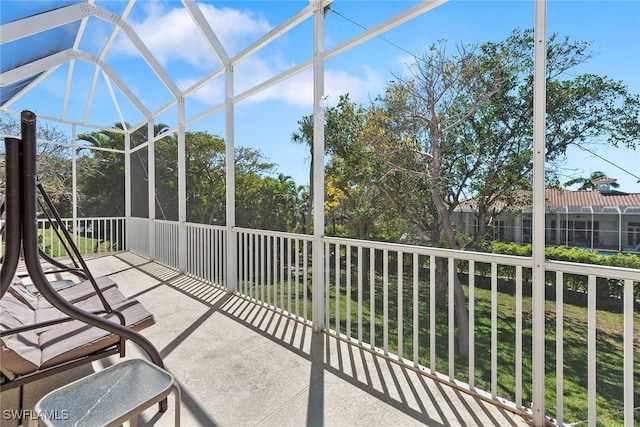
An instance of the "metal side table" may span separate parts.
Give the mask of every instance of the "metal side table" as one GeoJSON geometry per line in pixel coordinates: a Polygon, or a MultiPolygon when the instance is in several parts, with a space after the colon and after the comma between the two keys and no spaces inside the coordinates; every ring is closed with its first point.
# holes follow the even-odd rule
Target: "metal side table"
{"type": "Polygon", "coordinates": [[[146,409],[168,396],[171,392],[175,392],[175,426],[180,426],[180,389],[172,374],[143,359],[132,359],[112,366],[52,391],[43,397],[36,403],[33,415],[37,417],[38,425],[61,427],[66,426],[117,426],[130,419],[131,426],[137,425],[137,416],[146,409]]]}

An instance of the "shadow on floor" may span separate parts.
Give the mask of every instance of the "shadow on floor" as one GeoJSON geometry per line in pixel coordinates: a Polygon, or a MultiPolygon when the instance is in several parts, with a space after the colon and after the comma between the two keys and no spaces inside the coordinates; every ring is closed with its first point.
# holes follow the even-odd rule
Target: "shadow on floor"
{"type": "MultiPolygon", "coordinates": [[[[494,425],[519,425],[514,420],[514,414],[435,381],[414,370],[331,335],[313,332],[308,324],[286,316],[278,311],[243,297],[227,293],[225,289],[184,276],[176,275],[175,271],[155,264],[131,265],[160,281],[157,286],[168,286],[206,306],[208,310],[160,351],[165,358],[215,313],[220,314],[302,358],[310,362],[311,366],[309,377],[306,426],[320,426],[325,424],[327,383],[327,375],[339,379],[423,424],[433,426],[449,425],[448,419],[464,425],[473,424],[482,425],[489,420],[494,425]]],[[[201,408],[193,397],[185,392],[182,404],[189,407],[201,425],[215,425],[205,409],[201,408]]],[[[153,288],[143,291],[152,292],[153,288]]]]}

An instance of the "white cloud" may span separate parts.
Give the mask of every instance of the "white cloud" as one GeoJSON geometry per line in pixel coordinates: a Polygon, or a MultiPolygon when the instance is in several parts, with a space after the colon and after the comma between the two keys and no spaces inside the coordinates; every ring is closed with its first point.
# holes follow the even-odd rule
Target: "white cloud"
{"type": "Polygon", "coordinates": [[[325,78],[325,92],[329,97],[329,103],[333,100],[336,104],[341,94],[349,93],[351,101],[358,102],[366,102],[371,97],[378,95],[384,90],[385,82],[380,74],[367,66],[363,66],[363,75],[359,76],[351,75],[343,71],[337,70],[327,70],[325,78]]]}
{"type": "MultiPolygon", "coordinates": [[[[370,96],[374,96],[384,90],[384,82],[380,75],[368,67],[363,67],[359,75],[349,73],[343,70],[329,69],[325,70],[325,94],[329,105],[334,105],[338,102],[340,95],[349,93],[351,101],[366,103],[370,96]]],[[[311,107],[313,103],[313,70],[306,70],[296,75],[256,94],[243,102],[259,102],[278,99],[295,106],[304,107],[311,107]]],[[[280,71],[259,58],[254,57],[242,62],[244,66],[235,68],[234,82],[236,82],[235,91],[236,95],[240,94],[249,89],[276,75],[280,71]]],[[[204,87],[192,96],[210,105],[216,104],[222,100],[223,88],[219,81],[215,81],[204,87]]],[[[196,80],[184,80],[178,83],[179,88],[184,88],[193,84],[196,80]]]]}
{"type": "MultiPolygon", "coordinates": [[[[138,20],[131,18],[129,22],[152,53],[164,65],[185,63],[199,69],[217,69],[218,61],[190,16],[184,8],[168,8],[159,2],[144,2],[144,19],[138,20]]],[[[273,28],[264,18],[251,12],[199,3],[201,10],[228,53],[232,56],[253,41],[273,28]]],[[[325,91],[329,104],[337,102],[341,94],[350,93],[350,100],[365,102],[369,96],[379,93],[383,88],[383,82],[379,74],[367,67],[363,67],[355,72],[328,68],[325,73],[325,91]]],[[[267,57],[255,55],[244,60],[234,68],[235,93],[239,94],[267,80],[292,66],[281,58],[285,55],[271,54],[267,57]]],[[[313,105],[313,75],[311,70],[306,70],[249,98],[246,102],[259,102],[278,98],[294,106],[308,107],[313,105]]],[[[191,96],[209,105],[215,105],[223,100],[224,87],[218,78],[191,96]]],[[[137,55],[137,51],[131,43],[120,38],[111,49],[117,54],[137,55]]],[[[203,76],[195,78],[183,78],[175,82],[182,91],[191,86],[203,76]]]]}
{"type": "Polygon", "coordinates": [[[416,56],[407,54],[396,57],[394,62],[400,70],[399,74],[403,76],[407,77],[411,76],[412,69],[414,69],[416,65],[417,61],[416,56]]]}
{"type": "MultiPolygon", "coordinates": [[[[217,79],[199,89],[199,90],[190,96],[201,101],[206,105],[215,105],[224,101],[224,83],[217,79]]],[[[185,89],[189,88],[199,81],[198,79],[187,78],[176,81],[176,84],[180,90],[184,91],[185,89]]]]}
{"type": "MultiPolygon", "coordinates": [[[[138,21],[129,18],[129,23],[156,58],[165,66],[172,61],[184,61],[195,67],[209,68],[213,65],[217,65],[218,61],[196,25],[184,8],[176,8],[166,9],[156,2],[145,2],[145,19],[138,21]]],[[[200,9],[227,52],[232,55],[247,44],[249,40],[256,39],[270,30],[271,26],[264,18],[255,14],[225,7],[220,9],[208,4],[199,4],[200,9]]],[[[118,43],[114,44],[113,51],[117,53],[131,54],[137,54],[137,50],[132,44],[120,37],[118,43]]]]}
{"type": "MultiPolygon", "coordinates": [[[[343,70],[335,69],[325,69],[325,96],[329,105],[336,105],[340,96],[348,93],[352,102],[366,102],[370,96],[374,96],[383,89],[383,81],[379,74],[367,67],[363,67],[361,75],[351,74],[343,70]]],[[[313,103],[313,70],[307,70],[274,86],[255,96],[256,101],[279,98],[291,104],[302,107],[311,107],[313,103]]]]}

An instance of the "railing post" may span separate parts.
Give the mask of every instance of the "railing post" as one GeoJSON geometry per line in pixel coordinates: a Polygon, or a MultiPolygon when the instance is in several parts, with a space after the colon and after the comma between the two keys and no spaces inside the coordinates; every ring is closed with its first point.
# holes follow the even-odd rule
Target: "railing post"
{"type": "Polygon", "coordinates": [[[72,152],[72,231],[74,242],[77,242],[77,228],[78,222],[77,213],[78,209],[77,205],[78,201],[77,192],[77,141],[76,143],[77,135],[77,129],[75,124],[72,124],[71,142],[72,152]]]}
{"type": "Polygon", "coordinates": [[[546,102],[546,0],[535,0],[534,36],[535,40],[534,67],[533,130],[533,193],[532,244],[533,252],[532,311],[532,409],[532,420],[534,426],[545,426],[545,420],[545,124],[546,102]]]}
{"type": "Polygon", "coordinates": [[[125,220],[123,225],[124,227],[125,244],[124,249],[129,250],[131,249],[130,243],[131,239],[130,237],[131,223],[131,208],[132,204],[131,195],[131,186],[132,182],[131,177],[131,141],[130,132],[128,129],[124,136],[125,149],[124,158],[124,181],[125,187],[124,194],[125,220]]]}
{"type": "Polygon", "coordinates": [[[156,217],[155,212],[155,138],[154,121],[150,116],[148,119],[148,163],[147,167],[148,181],[148,197],[149,237],[148,235],[149,241],[148,255],[150,260],[155,260],[155,221],[156,217]]]}
{"type": "Polygon", "coordinates": [[[324,326],[324,251],[323,247],[324,225],[324,111],[324,0],[311,0],[314,7],[314,44],[313,67],[314,86],[313,169],[313,193],[313,263],[312,267],[313,275],[313,299],[312,303],[313,309],[313,328],[315,332],[321,331],[324,326]]]}
{"type": "Polygon", "coordinates": [[[622,213],[619,208],[620,207],[617,207],[618,211],[618,251],[622,251],[622,213]]]}
{"type": "Polygon", "coordinates": [[[623,406],[625,427],[629,427],[634,425],[634,332],[634,295],[633,291],[634,283],[631,279],[624,280],[623,291],[623,326],[623,374],[624,378],[623,383],[623,395],[624,402],[623,406]]]}
{"type": "Polygon", "coordinates": [[[236,235],[235,228],[236,224],[235,205],[235,148],[234,117],[233,90],[233,66],[227,63],[227,68],[225,72],[225,136],[226,158],[226,239],[225,286],[229,292],[236,292],[238,279],[238,263],[236,235]]]}
{"type": "Polygon", "coordinates": [[[181,273],[187,272],[187,258],[188,254],[186,228],[185,224],[187,219],[186,214],[186,151],[185,128],[185,102],[184,98],[180,98],[177,103],[178,149],[178,268],[181,273]]]}

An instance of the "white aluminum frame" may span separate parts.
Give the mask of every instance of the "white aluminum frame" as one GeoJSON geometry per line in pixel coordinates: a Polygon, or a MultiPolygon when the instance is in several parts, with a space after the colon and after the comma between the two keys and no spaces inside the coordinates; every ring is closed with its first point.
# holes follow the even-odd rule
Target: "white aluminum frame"
{"type": "Polygon", "coordinates": [[[545,169],[546,95],[546,0],[535,0],[534,38],[535,42],[534,64],[533,135],[534,140],[533,153],[533,198],[532,229],[533,267],[532,312],[532,386],[533,390],[532,415],[533,426],[544,426],[546,422],[545,405],[545,283],[545,169]]]}
{"type": "MultiPolygon", "coordinates": [[[[154,121],[160,114],[177,104],[177,130],[179,145],[179,221],[177,238],[178,268],[184,272],[187,268],[186,251],[180,250],[187,247],[186,198],[185,129],[187,125],[222,110],[225,114],[227,202],[226,246],[227,254],[235,254],[238,231],[235,221],[234,138],[234,108],[235,104],[312,66],[314,89],[313,180],[316,190],[313,198],[314,228],[312,241],[314,290],[313,325],[315,332],[326,327],[324,287],[328,267],[325,263],[326,239],[323,234],[324,214],[324,107],[324,71],[325,61],[422,14],[446,2],[446,0],[426,0],[326,51],[324,47],[324,28],[325,10],[334,0],[311,0],[309,5],[234,57],[230,57],[194,0],[182,0],[183,5],[215,55],[222,62],[220,67],[182,93],[124,18],[128,15],[136,0],[130,0],[121,17],[89,3],[76,4],[1,26],[2,44],[61,25],[93,16],[113,24],[114,29],[99,57],[77,50],[77,42],[74,48],[0,74],[0,84],[4,85],[41,73],[45,73],[17,94],[7,105],[34,87],[62,63],[78,59],[90,62],[97,66],[83,121],[87,121],[97,78],[98,69],[102,70],[120,119],[125,124],[110,84],[112,80],[144,117],[143,121],[125,130],[125,207],[128,223],[138,226],[147,220],[131,219],[131,154],[142,146],[148,148],[149,200],[148,230],[138,234],[148,238],[147,255],[155,259],[155,222],[166,228],[167,224],[157,221],[155,212],[154,121]],[[313,15],[313,57],[239,94],[234,93],[233,66],[251,55],[313,15]],[[104,59],[119,30],[124,31],[147,64],[174,98],[153,114],[111,69],[104,59]],[[222,74],[225,80],[225,97],[223,103],[193,118],[185,117],[185,98],[222,74]],[[148,128],[148,143],[131,150],[131,133],[146,124],[148,128]]],[[[545,102],[546,0],[535,0],[535,16],[534,129],[533,283],[543,283],[545,270],[548,266],[544,254],[544,219],[545,213],[544,192],[545,102]]],[[[544,384],[544,331],[545,327],[544,286],[535,286],[533,297],[533,425],[545,425],[544,384]]],[[[231,291],[237,291],[237,256],[226,256],[225,286],[231,291]]],[[[625,348],[625,370],[632,371],[632,349],[625,348]]],[[[68,83],[61,122],[66,122],[66,109],[69,87],[68,83]]],[[[625,315],[625,328],[633,328],[632,315],[625,315]]],[[[625,286],[625,295],[632,293],[632,283],[625,286]]],[[[435,361],[432,353],[430,369],[435,373],[435,361]]],[[[517,372],[516,380],[521,382],[521,372],[517,372]]],[[[70,65],[69,80],[74,72],[70,65]]],[[[452,367],[449,374],[452,378],[455,373],[452,367]]],[[[634,415],[625,413],[628,420],[634,415]]],[[[633,387],[631,380],[625,387],[633,387]]],[[[631,411],[631,403],[624,410],[631,411]]],[[[383,343],[385,353],[388,344],[383,343]]],[[[495,383],[491,392],[495,395],[495,383]]],[[[359,265],[358,270],[367,267],[359,265]]]]}

